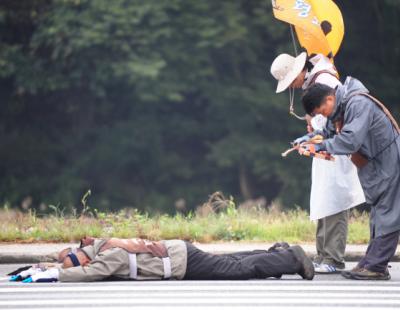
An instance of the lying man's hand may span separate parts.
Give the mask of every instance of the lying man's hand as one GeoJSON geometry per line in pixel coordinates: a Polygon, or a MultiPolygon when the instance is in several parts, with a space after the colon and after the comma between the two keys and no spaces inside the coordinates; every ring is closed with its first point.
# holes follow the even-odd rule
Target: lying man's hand
{"type": "Polygon", "coordinates": [[[40,282],[57,282],[59,277],[59,272],[57,268],[52,268],[45,271],[39,272],[29,277],[22,281],[23,283],[40,282]]]}
{"type": "Polygon", "coordinates": [[[36,267],[32,267],[28,269],[21,272],[16,275],[11,276],[9,279],[9,281],[21,281],[35,274],[44,271],[40,268],[36,267]]]}

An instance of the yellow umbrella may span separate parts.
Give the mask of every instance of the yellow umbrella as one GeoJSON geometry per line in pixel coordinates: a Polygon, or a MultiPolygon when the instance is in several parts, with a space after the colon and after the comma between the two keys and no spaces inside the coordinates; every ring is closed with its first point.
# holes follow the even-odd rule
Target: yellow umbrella
{"type": "Polygon", "coordinates": [[[295,27],[295,30],[301,46],[307,50],[308,55],[320,53],[324,55],[333,57],[338,51],[344,35],[344,25],[342,15],[339,9],[332,0],[272,0],[273,12],[276,18],[291,24],[295,27]]]}

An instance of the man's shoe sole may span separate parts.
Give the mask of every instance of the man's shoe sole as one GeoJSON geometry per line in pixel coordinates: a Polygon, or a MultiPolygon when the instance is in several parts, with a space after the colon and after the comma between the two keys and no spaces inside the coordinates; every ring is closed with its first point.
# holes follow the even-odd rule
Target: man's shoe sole
{"type": "Polygon", "coordinates": [[[314,269],[314,267],[311,259],[307,257],[307,256],[303,249],[299,246],[296,245],[291,247],[290,248],[297,260],[301,263],[302,269],[302,271],[298,273],[303,277],[303,279],[311,280],[313,279],[315,274],[314,269]]]}
{"type": "Polygon", "coordinates": [[[390,274],[385,274],[387,275],[377,278],[379,277],[365,276],[361,276],[361,275],[351,271],[344,271],[340,274],[345,278],[347,279],[360,280],[367,280],[380,281],[380,280],[384,281],[392,279],[390,274]]]}
{"type": "Polygon", "coordinates": [[[351,277],[351,279],[358,280],[365,280],[382,281],[386,281],[391,279],[391,278],[390,274],[382,276],[383,277],[375,277],[361,276],[356,274],[352,274],[351,277]]]}

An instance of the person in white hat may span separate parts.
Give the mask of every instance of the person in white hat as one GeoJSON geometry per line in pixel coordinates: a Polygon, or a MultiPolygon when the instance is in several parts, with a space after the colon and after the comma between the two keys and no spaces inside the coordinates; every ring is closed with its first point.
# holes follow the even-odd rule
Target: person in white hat
{"type": "MultiPolygon", "coordinates": [[[[348,209],[366,202],[358,177],[356,168],[347,156],[335,156],[335,162],[314,158],[312,165],[312,182],[310,200],[310,220],[317,220],[316,242],[317,254],[314,260],[315,269],[316,273],[338,273],[345,268],[344,256],[347,238],[348,222],[348,209]]],[[[320,54],[308,59],[307,54],[304,52],[296,57],[286,54],[282,54],[276,57],[271,66],[271,73],[278,82],[276,92],[280,93],[287,89],[291,92],[296,88],[306,89],[316,83],[324,84],[334,89],[341,84],[338,78],[338,74],[334,66],[327,57],[320,54]]],[[[312,118],[307,115],[308,131],[323,130],[332,127],[322,115],[318,115],[312,118]]],[[[306,141],[311,137],[307,135],[294,141],[295,145],[306,141]]],[[[291,96],[291,112],[293,115],[293,96],[291,96]]]]}

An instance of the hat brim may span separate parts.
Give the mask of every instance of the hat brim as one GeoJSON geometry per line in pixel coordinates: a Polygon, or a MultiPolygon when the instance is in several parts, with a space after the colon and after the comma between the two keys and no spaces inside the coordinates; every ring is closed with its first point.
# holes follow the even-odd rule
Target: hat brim
{"type": "Polygon", "coordinates": [[[276,93],[278,93],[282,92],[287,89],[302,71],[306,62],[307,54],[308,53],[304,52],[300,54],[300,55],[296,57],[293,68],[289,71],[285,78],[279,81],[276,89],[276,93]]]}

